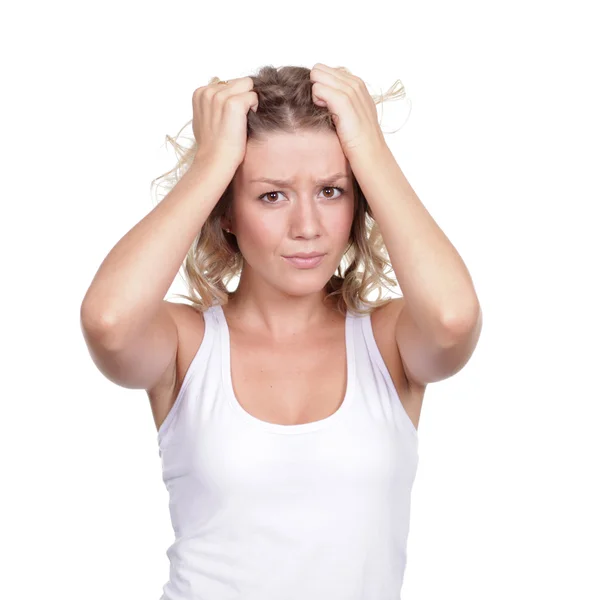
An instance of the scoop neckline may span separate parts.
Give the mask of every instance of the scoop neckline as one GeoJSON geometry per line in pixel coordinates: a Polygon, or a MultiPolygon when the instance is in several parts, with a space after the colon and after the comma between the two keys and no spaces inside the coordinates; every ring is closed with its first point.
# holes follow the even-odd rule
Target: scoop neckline
{"type": "Polygon", "coordinates": [[[222,361],[222,381],[228,403],[233,408],[234,412],[248,423],[265,431],[278,434],[299,434],[311,432],[330,426],[341,419],[347,411],[354,397],[355,383],[355,357],[354,338],[352,326],[354,316],[350,311],[346,311],[345,322],[346,371],[347,375],[346,388],[343,400],[334,413],[322,419],[305,423],[289,425],[265,421],[249,413],[239,402],[234,392],[231,373],[231,359],[230,330],[223,309],[221,305],[214,305],[215,314],[221,321],[220,333],[222,361]]]}

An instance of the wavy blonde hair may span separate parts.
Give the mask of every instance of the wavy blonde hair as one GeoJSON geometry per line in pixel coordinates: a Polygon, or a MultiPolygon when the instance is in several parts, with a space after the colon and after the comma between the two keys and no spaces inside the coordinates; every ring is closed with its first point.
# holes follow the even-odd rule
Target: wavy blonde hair
{"type": "MultiPolygon", "coordinates": [[[[335,309],[342,314],[347,310],[362,315],[371,313],[375,308],[389,302],[390,298],[382,298],[382,290],[386,285],[397,286],[390,260],[378,225],[374,219],[371,209],[356,179],[352,176],[355,205],[355,212],[348,246],[339,266],[326,285],[326,301],[332,297],[335,309]],[[367,295],[377,289],[377,300],[368,300],[367,295]]],[[[312,83],[310,79],[310,69],[298,66],[284,66],[277,68],[270,65],[262,67],[251,76],[258,99],[258,111],[249,110],[247,116],[247,141],[275,132],[293,133],[299,130],[336,130],[328,108],[315,105],[312,98],[312,83]]],[[[226,304],[229,294],[227,284],[241,273],[244,261],[234,235],[222,230],[221,217],[230,214],[233,198],[231,181],[198,233],[186,256],[183,266],[183,278],[189,293],[175,295],[190,301],[196,310],[203,311],[215,304],[226,304]]],[[[182,128],[174,139],[167,135],[166,139],[175,149],[177,160],[175,167],[152,181],[151,188],[157,181],[164,180],[158,187],[166,188],[166,196],[187,170],[195,157],[197,144],[193,137],[189,146],[182,146],[177,140],[184,128],[191,124],[191,119],[182,128]]],[[[405,98],[404,85],[398,79],[385,94],[371,95],[376,105],[390,99],[405,98]]],[[[217,77],[212,77],[209,84],[220,81],[217,77]]]]}

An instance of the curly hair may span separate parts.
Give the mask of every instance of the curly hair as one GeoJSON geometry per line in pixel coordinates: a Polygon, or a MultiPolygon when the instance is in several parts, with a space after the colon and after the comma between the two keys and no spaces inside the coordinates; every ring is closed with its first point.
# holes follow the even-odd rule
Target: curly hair
{"type": "MultiPolygon", "coordinates": [[[[354,175],[351,176],[355,200],[355,209],[349,243],[340,264],[326,285],[325,301],[332,298],[335,309],[343,315],[347,309],[359,315],[369,314],[377,307],[388,303],[390,298],[382,298],[382,289],[388,284],[393,287],[397,286],[390,260],[378,225],[354,175]],[[372,290],[377,290],[377,299],[370,301],[367,297],[372,290]]],[[[251,76],[259,102],[257,111],[249,110],[247,116],[247,140],[257,139],[272,132],[292,133],[302,130],[335,130],[335,125],[327,108],[318,106],[313,102],[310,69],[299,66],[275,67],[267,64],[251,76]]],[[[201,228],[186,256],[183,266],[183,277],[189,294],[175,294],[190,301],[195,309],[202,312],[214,304],[226,304],[230,293],[226,285],[241,272],[244,261],[234,235],[222,230],[221,217],[230,213],[233,197],[233,186],[231,181],[201,228]]],[[[178,161],[174,168],[153,180],[151,186],[162,179],[168,194],[191,164],[196,154],[197,144],[193,137],[191,146],[183,147],[177,140],[184,128],[191,124],[191,119],[182,128],[174,139],[167,135],[166,140],[174,147],[178,161]]],[[[376,104],[392,99],[405,98],[404,85],[398,79],[385,94],[371,95],[376,104]]],[[[212,77],[209,84],[219,81],[218,77],[212,77]]]]}

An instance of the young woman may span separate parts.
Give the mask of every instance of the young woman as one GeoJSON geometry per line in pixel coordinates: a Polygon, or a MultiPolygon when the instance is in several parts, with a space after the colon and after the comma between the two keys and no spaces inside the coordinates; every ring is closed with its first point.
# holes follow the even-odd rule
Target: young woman
{"type": "Polygon", "coordinates": [[[175,537],[167,552],[171,567],[162,600],[399,600],[405,568],[411,493],[418,462],[418,423],[426,384],[458,373],[472,354],[481,330],[481,310],[465,264],[411,189],[383,139],[374,102],[362,80],[343,69],[318,64],[313,68],[264,66],[255,76],[213,82],[193,92],[193,147],[181,155],[169,194],[118,242],[103,262],[81,305],[82,329],[93,360],[106,377],[123,387],[145,389],[150,398],[175,537]],[[183,261],[191,305],[163,301],[183,261]],[[385,273],[392,266],[404,295],[399,299],[369,300],[367,295],[395,281],[385,273]],[[225,284],[239,274],[238,287],[231,293],[225,284]]]}

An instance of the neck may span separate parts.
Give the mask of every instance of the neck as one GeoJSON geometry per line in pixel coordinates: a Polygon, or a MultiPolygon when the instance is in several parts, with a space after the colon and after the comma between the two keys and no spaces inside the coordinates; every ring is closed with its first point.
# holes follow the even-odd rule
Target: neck
{"type": "Polygon", "coordinates": [[[292,337],[298,337],[305,334],[311,334],[328,325],[341,317],[335,308],[332,299],[325,300],[325,292],[299,297],[260,297],[254,294],[244,294],[237,290],[228,295],[227,309],[228,315],[235,322],[243,323],[245,328],[275,340],[288,340],[292,337]]]}

